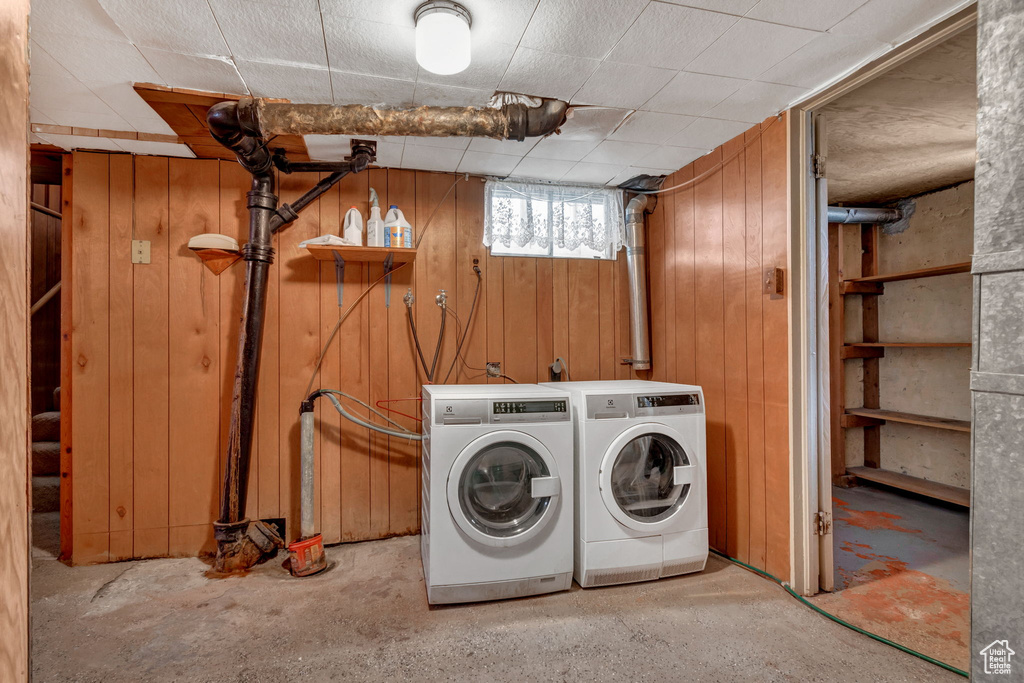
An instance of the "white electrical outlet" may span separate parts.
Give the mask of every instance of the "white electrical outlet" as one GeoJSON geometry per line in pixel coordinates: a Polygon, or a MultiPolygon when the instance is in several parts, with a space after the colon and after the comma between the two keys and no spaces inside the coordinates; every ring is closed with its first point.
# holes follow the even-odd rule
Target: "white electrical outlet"
{"type": "Polygon", "coordinates": [[[151,264],[151,242],[148,240],[132,240],[132,264],[151,264]]]}

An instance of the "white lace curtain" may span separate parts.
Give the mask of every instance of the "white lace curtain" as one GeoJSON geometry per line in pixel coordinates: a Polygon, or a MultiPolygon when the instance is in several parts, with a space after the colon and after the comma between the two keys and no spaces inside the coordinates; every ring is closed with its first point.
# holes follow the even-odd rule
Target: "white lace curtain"
{"type": "Polygon", "coordinates": [[[583,244],[595,251],[616,253],[621,247],[624,237],[624,222],[621,189],[489,180],[485,184],[485,213],[484,244],[488,246],[499,243],[505,246],[527,247],[533,245],[548,250],[552,244],[561,249],[573,250],[583,244]]]}

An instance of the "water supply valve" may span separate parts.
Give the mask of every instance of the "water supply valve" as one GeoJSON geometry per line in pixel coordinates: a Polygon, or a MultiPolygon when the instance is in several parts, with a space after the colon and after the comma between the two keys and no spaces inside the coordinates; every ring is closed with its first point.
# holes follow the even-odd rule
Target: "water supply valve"
{"type": "Polygon", "coordinates": [[[415,298],[412,292],[411,288],[409,288],[403,298],[403,301],[407,307],[407,308],[411,308],[415,300],[415,298]]]}
{"type": "Polygon", "coordinates": [[[447,300],[447,293],[445,289],[440,289],[438,294],[435,298],[437,305],[442,308],[446,308],[447,300]]]}

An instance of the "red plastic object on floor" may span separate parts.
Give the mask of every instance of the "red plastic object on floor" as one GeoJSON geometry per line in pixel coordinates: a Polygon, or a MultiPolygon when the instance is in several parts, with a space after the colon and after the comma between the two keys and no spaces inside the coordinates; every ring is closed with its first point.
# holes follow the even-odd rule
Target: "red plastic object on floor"
{"type": "Polygon", "coordinates": [[[327,563],[321,534],[317,534],[307,539],[301,539],[289,544],[288,548],[290,559],[290,570],[292,575],[298,577],[310,576],[326,569],[327,563]]]}

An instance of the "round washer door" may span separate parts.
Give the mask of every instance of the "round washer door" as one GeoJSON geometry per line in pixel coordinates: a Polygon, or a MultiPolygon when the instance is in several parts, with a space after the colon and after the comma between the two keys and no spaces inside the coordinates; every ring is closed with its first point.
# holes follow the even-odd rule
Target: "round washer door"
{"type": "Polygon", "coordinates": [[[551,521],[555,514],[561,490],[561,482],[554,459],[546,447],[537,439],[525,433],[503,430],[481,436],[466,446],[456,459],[449,473],[447,487],[449,508],[453,518],[462,531],[475,541],[488,546],[505,547],[520,544],[539,534],[551,521]]]}
{"type": "Polygon", "coordinates": [[[680,433],[662,424],[651,423],[632,426],[617,437],[606,451],[599,474],[601,495],[608,510],[616,520],[628,527],[636,530],[657,532],[669,527],[692,499],[691,490],[698,482],[699,464],[680,433]]]}

